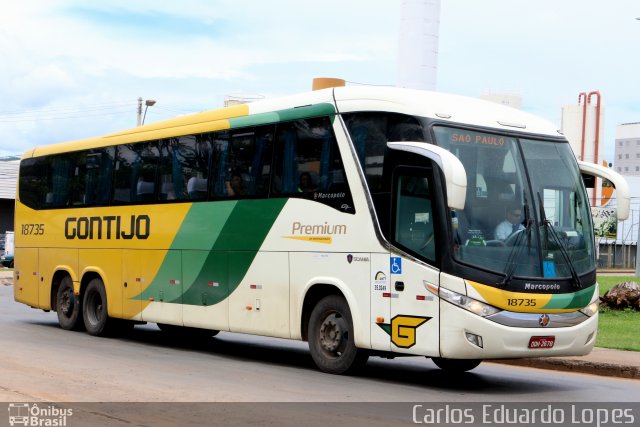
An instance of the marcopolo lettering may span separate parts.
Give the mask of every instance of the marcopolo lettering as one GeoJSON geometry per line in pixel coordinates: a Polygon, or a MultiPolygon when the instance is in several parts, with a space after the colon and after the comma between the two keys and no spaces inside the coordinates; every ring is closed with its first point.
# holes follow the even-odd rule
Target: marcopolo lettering
{"type": "Polygon", "coordinates": [[[119,239],[130,240],[135,238],[142,240],[147,239],[150,234],[150,217],[147,215],[130,215],[129,219],[120,216],[68,217],[65,221],[65,235],[66,239],[78,239],[82,240],[89,239],[119,239]]]}

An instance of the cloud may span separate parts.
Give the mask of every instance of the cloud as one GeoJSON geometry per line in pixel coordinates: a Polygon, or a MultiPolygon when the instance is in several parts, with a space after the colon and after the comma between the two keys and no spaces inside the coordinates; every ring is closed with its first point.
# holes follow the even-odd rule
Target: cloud
{"type": "Polygon", "coordinates": [[[220,107],[225,93],[284,94],[308,90],[312,77],[320,75],[380,80],[375,71],[384,68],[386,62],[393,63],[395,50],[394,27],[386,22],[389,14],[380,14],[380,10],[396,10],[395,3],[384,4],[377,8],[363,7],[365,3],[329,0],[320,5],[303,2],[278,0],[267,2],[242,0],[226,1],[92,1],[60,0],[11,2],[0,0],[4,4],[0,40],[0,98],[4,100],[0,112],[0,141],[12,141],[11,146],[0,144],[0,154],[20,152],[31,146],[98,135],[133,126],[135,122],[135,106],[93,110],[96,104],[126,105],[140,96],[158,99],[158,104],[147,113],[148,121],[160,120],[184,111],[196,111],[220,107]]]}
{"type": "MultiPolygon", "coordinates": [[[[135,124],[135,106],[105,110],[103,115],[90,115],[80,119],[54,118],[53,110],[64,107],[87,111],[97,104],[128,105],[140,96],[159,100],[146,117],[151,122],[188,110],[194,111],[219,107],[226,93],[287,94],[309,90],[312,77],[325,76],[341,77],[350,81],[383,84],[395,84],[397,41],[400,12],[400,0],[380,2],[329,0],[319,3],[289,0],[256,1],[252,0],[97,0],[89,2],[76,0],[0,0],[3,12],[0,22],[0,137],[0,152],[21,151],[29,146],[108,133],[135,124]],[[41,118],[32,123],[7,113],[28,112],[41,118]]],[[[615,123],[637,120],[636,96],[640,89],[635,41],[640,35],[637,0],[619,0],[607,3],[599,0],[539,0],[535,2],[512,0],[441,0],[438,89],[474,97],[485,91],[516,91],[523,95],[524,108],[558,122],[560,105],[575,102],[578,92],[600,89],[607,111],[607,134],[610,140],[615,123]]]]}

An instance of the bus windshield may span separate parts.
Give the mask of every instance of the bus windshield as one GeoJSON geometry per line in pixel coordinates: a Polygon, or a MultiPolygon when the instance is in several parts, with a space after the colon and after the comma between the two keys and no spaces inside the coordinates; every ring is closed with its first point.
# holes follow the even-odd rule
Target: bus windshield
{"type": "Polygon", "coordinates": [[[514,277],[539,278],[572,278],[574,284],[580,286],[580,276],[592,272],[595,268],[592,227],[589,207],[579,171],[568,143],[518,138],[511,136],[438,126],[434,130],[437,144],[449,150],[461,160],[467,173],[467,193],[464,210],[451,210],[452,222],[455,236],[454,257],[460,262],[504,275],[505,285],[514,277]]]}

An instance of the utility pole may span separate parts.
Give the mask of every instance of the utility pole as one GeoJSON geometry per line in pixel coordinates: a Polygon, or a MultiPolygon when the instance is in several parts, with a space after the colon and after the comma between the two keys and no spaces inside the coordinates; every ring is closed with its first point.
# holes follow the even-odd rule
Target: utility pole
{"type": "Polygon", "coordinates": [[[137,113],[137,125],[138,127],[141,126],[142,122],[142,101],[143,101],[141,97],[138,98],[137,113]]]}

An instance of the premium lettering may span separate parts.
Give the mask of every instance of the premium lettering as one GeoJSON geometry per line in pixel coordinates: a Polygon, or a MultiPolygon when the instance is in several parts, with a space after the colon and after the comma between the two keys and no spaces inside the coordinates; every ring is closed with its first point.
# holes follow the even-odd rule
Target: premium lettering
{"type": "Polygon", "coordinates": [[[292,235],[332,235],[347,234],[347,225],[331,225],[326,222],[320,225],[306,225],[299,222],[294,222],[292,226],[292,235]]]}
{"type": "Polygon", "coordinates": [[[69,217],[65,220],[65,237],[68,239],[90,240],[95,239],[117,240],[122,239],[126,240],[137,239],[143,240],[148,238],[150,234],[150,217],[147,215],[130,215],[129,218],[119,216],[69,217]]]}

